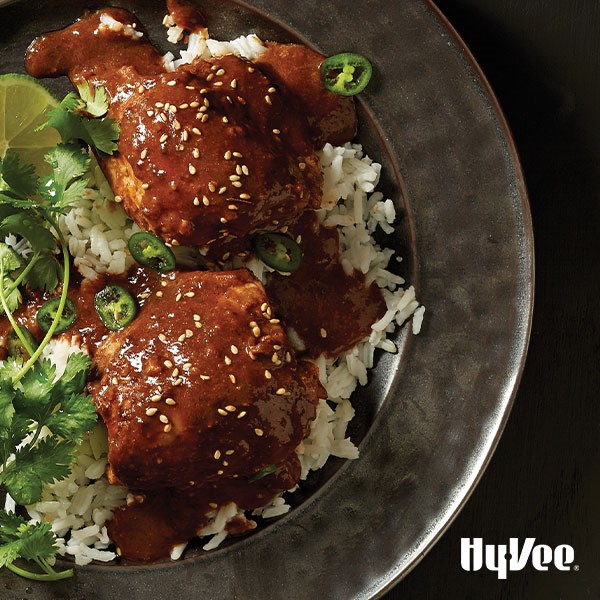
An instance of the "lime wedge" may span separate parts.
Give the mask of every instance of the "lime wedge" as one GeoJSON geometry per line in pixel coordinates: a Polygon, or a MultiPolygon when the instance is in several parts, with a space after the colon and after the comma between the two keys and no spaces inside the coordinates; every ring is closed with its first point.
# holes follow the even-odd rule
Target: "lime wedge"
{"type": "Polygon", "coordinates": [[[47,110],[57,106],[59,102],[37,80],[26,75],[12,73],[0,75],[0,158],[4,158],[8,149],[16,151],[24,162],[33,164],[40,174],[44,172],[46,165],[43,158],[46,153],[60,142],[60,137],[57,131],[50,127],[39,132],[35,131],[38,126],[44,123],[47,110]]]}

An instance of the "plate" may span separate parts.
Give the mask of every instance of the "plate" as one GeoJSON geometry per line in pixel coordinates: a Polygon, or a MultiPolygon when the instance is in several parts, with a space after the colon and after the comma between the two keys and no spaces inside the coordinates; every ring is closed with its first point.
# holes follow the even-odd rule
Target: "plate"
{"type": "MultiPolygon", "coordinates": [[[[360,460],[333,463],[310,482],[293,512],[250,536],[229,543],[210,553],[192,552],[179,562],[135,567],[93,565],[77,569],[74,579],[47,585],[22,580],[3,570],[0,575],[3,598],[54,598],[85,599],[198,597],[256,599],[373,598],[381,595],[414,567],[449,525],[470,494],[488,462],[508,416],[524,362],[531,324],[533,277],[532,230],[523,177],[511,136],[495,97],[466,47],[434,6],[423,0],[288,1],[276,0],[202,0],[202,10],[208,15],[212,37],[224,39],[254,31],[265,40],[302,41],[326,54],[352,50],[367,55],[375,66],[374,80],[361,96],[359,140],[373,158],[384,164],[382,191],[394,200],[402,218],[391,241],[405,258],[400,269],[427,308],[422,334],[414,337],[406,327],[397,334],[398,354],[380,355],[370,384],[352,398],[358,414],[351,433],[360,446],[360,460]]],[[[31,0],[0,9],[0,72],[21,71],[26,46],[39,33],[66,25],[90,6],[90,0],[31,0]]],[[[156,42],[163,39],[163,1],[120,0],[113,3],[136,11],[156,42]]],[[[54,90],[63,94],[69,86],[64,80],[48,82],[54,90]]]]}

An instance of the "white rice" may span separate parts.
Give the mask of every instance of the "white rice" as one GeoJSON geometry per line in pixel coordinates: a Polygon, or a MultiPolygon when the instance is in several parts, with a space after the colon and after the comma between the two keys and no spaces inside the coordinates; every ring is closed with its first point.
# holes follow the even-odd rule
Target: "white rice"
{"type": "MultiPolygon", "coordinates": [[[[325,225],[339,227],[342,265],[347,272],[357,270],[364,274],[368,283],[374,282],[381,288],[388,310],[372,327],[370,336],[334,360],[321,356],[316,360],[320,379],[328,394],[328,400],[321,400],[309,435],[297,449],[304,481],[310,472],[321,468],[331,456],[347,459],[357,459],[359,450],[346,435],[347,426],[354,416],[354,410],[349,399],[356,387],[367,383],[368,371],[373,365],[375,349],[396,353],[396,345],[387,337],[412,316],[412,332],[417,335],[423,322],[424,307],[420,306],[413,287],[403,288],[404,280],[388,268],[394,252],[375,243],[373,235],[377,228],[388,234],[393,233],[396,214],[393,202],[376,190],[382,166],[365,155],[360,145],[347,143],[340,148],[327,144],[319,154],[324,178],[323,203],[318,216],[325,225]]],[[[106,432],[103,426],[98,426],[81,445],[73,471],[67,479],[44,487],[42,500],[27,508],[32,519],[50,521],[58,540],[59,553],[73,555],[77,564],[86,564],[93,560],[108,561],[114,559],[105,525],[115,507],[126,502],[127,491],[123,487],[109,485],[104,474],[107,449],[106,432]]],[[[67,240],[75,264],[84,278],[96,278],[98,273],[118,274],[126,272],[133,262],[125,246],[131,234],[139,229],[115,201],[111,190],[98,167],[94,166],[90,178],[90,186],[70,212],[60,219],[60,227],[67,240]]],[[[217,56],[230,53],[252,59],[265,50],[261,40],[254,35],[241,37],[228,43],[210,40],[204,28],[186,37],[187,46],[176,60],[171,52],[164,59],[170,71],[199,57],[217,56]]],[[[286,514],[290,509],[283,494],[250,515],[245,515],[233,503],[222,507],[209,515],[209,522],[197,535],[211,537],[202,548],[209,550],[217,547],[227,536],[227,525],[231,520],[256,516],[271,518],[286,514]]],[[[54,341],[45,351],[56,364],[64,364],[69,353],[75,350],[69,341],[54,341]]],[[[255,259],[245,264],[262,281],[268,268],[255,259]]],[[[176,42],[183,38],[183,31],[167,18],[169,40],[176,42]]],[[[172,549],[171,559],[178,560],[187,545],[182,544],[172,549]]],[[[297,348],[302,349],[303,344],[291,328],[287,333],[297,348]]],[[[27,247],[18,249],[26,253],[27,247]]]]}

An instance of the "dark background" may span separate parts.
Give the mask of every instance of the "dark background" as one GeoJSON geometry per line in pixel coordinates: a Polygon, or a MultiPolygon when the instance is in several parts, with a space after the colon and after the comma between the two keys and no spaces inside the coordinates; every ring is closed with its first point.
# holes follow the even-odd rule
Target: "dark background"
{"type": "Polygon", "coordinates": [[[385,596],[385,600],[439,599],[567,599],[600,598],[600,340],[599,336],[600,276],[600,216],[600,2],[596,0],[437,0],[437,4],[463,38],[490,81],[511,127],[524,169],[532,211],[536,258],[535,305],[531,341],[525,370],[508,425],[485,475],[453,525],[414,571],[385,596]],[[536,543],[573,545],[578,570],[537,572],[530,565],[522,572],[509,573],[507,581],[499,581],[493,571],[465,572],[460,567],[460,537],[482,537],[486,544],[507,544],[510,537],[536,537],[536,543]]]}

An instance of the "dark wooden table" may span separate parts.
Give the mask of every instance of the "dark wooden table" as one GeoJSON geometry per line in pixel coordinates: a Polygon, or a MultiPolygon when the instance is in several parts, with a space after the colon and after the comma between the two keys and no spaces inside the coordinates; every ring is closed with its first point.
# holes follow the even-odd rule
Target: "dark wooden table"
{"type": "Polygon", "coordinates": [[[536,245],[536,295],[531,343],[524,374],[508,425],[488,469],[475,492],[450,529],[414,571],[385,596],[386,600],[439,599],[516,599],[539,600],[600,598],[600,217],[600,2],[596,0],[437,0],[438,5],[469,46],[489,80],[509,121],[522,161],[530,197],[536,245]],[[536,543],[573,545],[578,570],[538,572],[530,565],[500,581],[492,571],[464,572],[460,563],[460,545],[462,537],[482,537],[487,544],[507,544],[510,538],[536,537],[536,543]]]}

